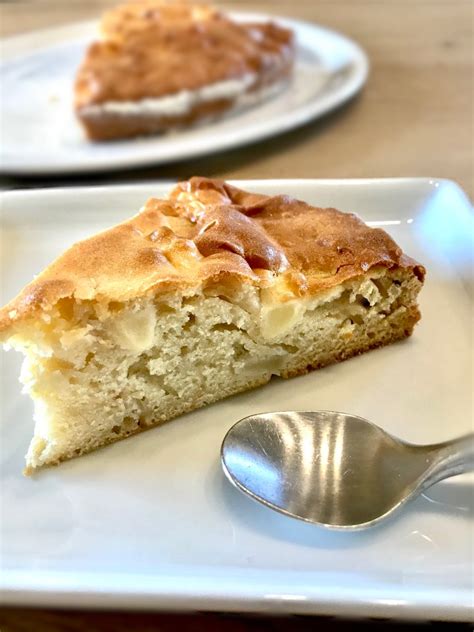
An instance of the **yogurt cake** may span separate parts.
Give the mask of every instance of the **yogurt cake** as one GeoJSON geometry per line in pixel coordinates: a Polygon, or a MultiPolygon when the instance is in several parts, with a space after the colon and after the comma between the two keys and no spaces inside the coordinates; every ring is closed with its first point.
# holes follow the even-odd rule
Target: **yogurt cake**
{"type": "Polygon", "coordinates": [[[294,55],[293,35],[290,31],[271,22],[239,23],[210,6],[178,3],[172,4],[157,0],[140,0],[119,6],[104,15],[101,26],[101,39],[90,46],[78,72],[75,85],[75,111],[89,138],[93,140],[109,140],[156,133],[217,116],[231,108],[244,108],[262,101],[284,87],[291,72],[294,55]]]}
{"type": "Polygon", "coordinates": [[[407,257],[385,231],[367,227],[357,216],[329,208],[318,208],[284,195],[268,196],[244,191],[221,181],[194,177],[176,186],[166,199],[150,199],[136,217],[72,246],[0,311],[0,341],[25,353],[21,379],[35,403],[35,430],[26,459],[28,472],[90,451],[230,395],[265,384],[274,375],[290,378],[410,336],[420,315],[416,300],[426,274],[422,265],[407,257]]]}

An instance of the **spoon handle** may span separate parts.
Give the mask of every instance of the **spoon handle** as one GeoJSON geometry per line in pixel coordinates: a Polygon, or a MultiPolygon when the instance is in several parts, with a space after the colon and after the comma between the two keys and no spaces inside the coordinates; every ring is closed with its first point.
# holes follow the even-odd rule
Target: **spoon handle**
{"type": "Polygon", "coordinates": [[[474,471],[474,433],[470,433],[459,438],[446,442],[429,446],[429,452],[433,458],[432,465],[422,487],[426,488],[443,479],[465,473],[474,471]]]}

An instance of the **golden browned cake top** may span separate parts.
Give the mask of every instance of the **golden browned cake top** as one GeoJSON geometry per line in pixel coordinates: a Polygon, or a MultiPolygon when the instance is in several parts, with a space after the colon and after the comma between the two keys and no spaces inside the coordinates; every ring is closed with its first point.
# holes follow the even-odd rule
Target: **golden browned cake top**
{"type": "Polygon", "coordinates": [[[198,23],[213,19],[218,13],[216,8],[208,4],[200,4],[183,1],[149,0],[131,0],[105,12],[102,17],[100,27],[104,39],[110,39],[121,40],[154,27],[160,28],[163,24],[174,25],[185,22],[198,23]]]}
{"type": "Polygon", "coordinates": [[[246,192],[219,180],[193,178],[177,185],[167,199],[150,198],[140,213],[130,220],[72,246],[21,292],[19,296],[0,311],[0,331],[7,338],[12,325],[36,316],[39,310],[47,310],[63,298],[109,302],[122,302],[149,295],[178,291],[190,292],[216,284],[231,288],[241,283],[248,283],[261,288],[274,288],[275,300],[283,301],[302,296],[310,296],[364,273],[376,266],[411,268],[422,279],[424,268],[405,255],[384,230],[367,227],[357,216],[329,208],[318,208],[284,195],[268,196],[246,192]]]}
{"type": "Polygon", "coordinates": [[[125,4],[105,14],[101,27],[103,39],[90,45],[77,76],[75,90],[76,108],[112,101],[133,101],[145,98],[156,98],[186,90],[195,90],[207,85],[252,74],[257,77],[270,64],[274,64],[276,56],[284,62],[288,60],[292,45],[292,32],[272,23],[239,24],[216,10],[205,5],[169,4],[155,0],[143,0],[136,3],[125,4]]]}

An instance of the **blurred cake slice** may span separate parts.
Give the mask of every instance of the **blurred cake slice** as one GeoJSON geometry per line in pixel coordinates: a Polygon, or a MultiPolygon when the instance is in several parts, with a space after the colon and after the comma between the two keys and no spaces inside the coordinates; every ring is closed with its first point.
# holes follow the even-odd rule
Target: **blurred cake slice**
{"type": "Polygon", "coordinates": [[[121,6],[105,14],[101,26],[102,39],[92,44],[88,50],[77,75],[75,87],[75,107],[77,115],[89,138],[95,140],[117,139],[161,132],[215,116],[233,107],[246,107],[267,98],[284,85],[291,71],[293,60],[293,39],[290,31],[271,22],[241,23],[206,5],[167,3],[162,0],[138,0],[121,6]]]}
{"type": "Polygon", "coordinates": [[[0,340],[26,354],[21,379],[35,402],[35,431],[27,456],[27,471],[79,455],[225,397],[267,383],[273,375],[290,378],[409,336],[420,316],[416,300],[424,278],[424,268],[404,254],[384,230],[368,228],[358,217],[330,208],[317,208],[284,195],[271,197],[243,191],[220,181],[196,178],[178,185],[166,199],[150,199],[140,213],[128,221],[72,246],[0,311],[0,340]]]}

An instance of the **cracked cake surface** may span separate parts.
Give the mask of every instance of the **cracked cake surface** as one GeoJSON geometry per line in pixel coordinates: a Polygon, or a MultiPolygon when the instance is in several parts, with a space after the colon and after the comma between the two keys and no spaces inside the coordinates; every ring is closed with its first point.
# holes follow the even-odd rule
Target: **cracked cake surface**
{"type": "Polygon", "coordinates": [[[27,286],[18,297],[0,311],[0,331],[67,297],[84,300],[126,301],[149,293],[156,294],[174,289],[188,290],[218,281],[248,283],[257,287],[272,289],[274,300],[283,301],[312,294],[335,286],[376,266],[413,269],[421,279],[425,273],[423,267],[407,256],[384,230],[369,227],[356,215],[329,208],[317,208],[285,195],[269,196],[244,191],[222,181],[196,177],[177,185],[167,199],[150,198],[138,215],[125,222],[74,245],[27,286]]]}

